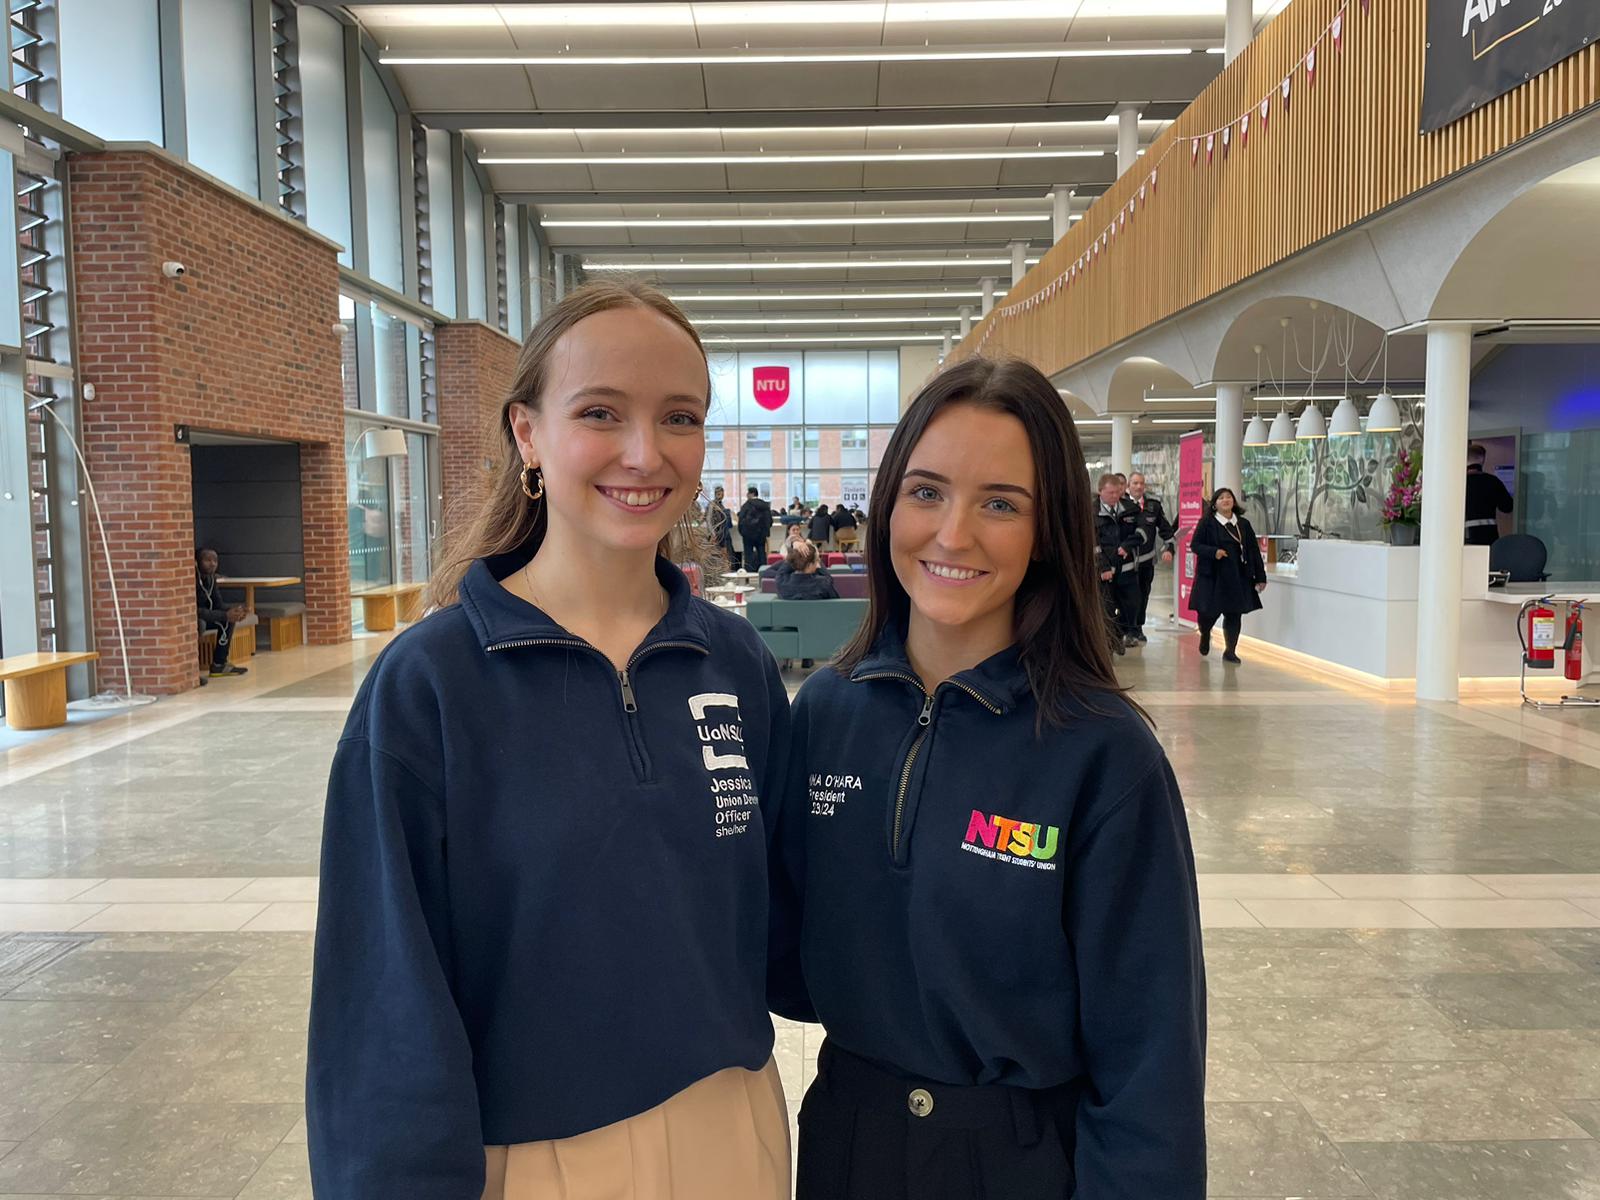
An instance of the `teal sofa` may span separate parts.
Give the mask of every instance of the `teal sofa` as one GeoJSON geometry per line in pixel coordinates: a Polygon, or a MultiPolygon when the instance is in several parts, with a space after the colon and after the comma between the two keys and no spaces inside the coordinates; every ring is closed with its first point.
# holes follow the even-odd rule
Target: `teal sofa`
{"type": "Polygon", "coordinates": [[[785,600],[766,595],[752,594],[746,599],[748,617],[775,657],[781,661],[810,659],[818,663],[832,658],[854,634],[866,615],[868,602],[864,599],[810,600],[785,600]]]}

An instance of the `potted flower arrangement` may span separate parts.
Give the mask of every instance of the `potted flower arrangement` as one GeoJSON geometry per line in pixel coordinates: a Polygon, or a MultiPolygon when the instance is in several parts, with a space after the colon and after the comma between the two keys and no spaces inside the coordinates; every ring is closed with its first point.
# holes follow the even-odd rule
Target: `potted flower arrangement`
{"type": "Polygon", "coordinates": [[[1406,546],[1417,545],[1421,513],[1422,454],[1420,450],[1401,450],[1392,473],[1390,487],[1384,501],[1381,519],[1389,531],[1392,544],[1406,546]]]}

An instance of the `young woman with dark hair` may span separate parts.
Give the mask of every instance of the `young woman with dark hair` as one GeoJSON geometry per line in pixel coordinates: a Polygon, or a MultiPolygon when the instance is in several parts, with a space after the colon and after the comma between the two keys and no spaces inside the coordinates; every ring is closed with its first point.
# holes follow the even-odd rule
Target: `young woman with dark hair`
{"type": "Polygon", "coordinates": [[[1189,544],[1195,556],[1195,579],[1190,600],[1191,608],[1199,615],[1200,655],[1209,655],[1211,633],[1219,617],[1223,620],[1225,639],[1224,661],[1238,665],[1241,661],[1236,652],[1242,629],[1242,615],[1263,608],[1259,595],[1267,586],[1265,566],[1256,535],[1231,489],[1220,486],[1215,492],[1189,544]]]}
{"type": "Polygon", "coordinates": [[[786,883],[797,897],[799,952],[775,960],[773,1000],[778,1012],[822,1021],[828,1035],[800,1115],[800,1200],[1064,1200],[1200,1200],[1206,1190],[1203,1103],[1205,993],[1193,859],[1179,790],[1161,747],[1114,677],[1096,559],[1095,510],[1079,437],[1053,385],[1031,365],[974,358],[943,371],[924,388],[893,433],[876,480],[865,542],[871,605],[865,624],[834,665],[806,682],[796,702],[790,790],[780,832],[786,883]]]}
{"type": "Polygon", "coordinates": [[[435,1197],[446,1200],[779,1200],[789,1194],[788,1128],[765,1001],[769,896],[767,844],[788,750],[788,704],[776,667],[750,624],[694,597],[675,561],[693,530],[709,394],[707,359],[690,321],[655,289],[607,281],[571,292],[530,332],[498,420],[499,460],[480,510],[446,544],[431,592],[437,609],[386,647],[358,692],[334,759],[327,798],[311,1009],[307,1099],[311,1172],[317,1195],[344,1200],[435,1197]]]}

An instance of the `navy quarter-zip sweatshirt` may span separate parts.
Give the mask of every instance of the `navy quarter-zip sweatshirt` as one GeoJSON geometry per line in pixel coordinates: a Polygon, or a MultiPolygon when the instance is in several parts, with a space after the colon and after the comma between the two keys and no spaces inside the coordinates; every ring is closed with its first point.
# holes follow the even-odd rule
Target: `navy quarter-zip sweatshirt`
{"type": "Polygon", "coordinates": [[[312,1177],[318,1200],[479,1200],[484,1183],[484,1146],[570,1137],[642,1113],[722,1068],[760,1069],[771,1055],[773,1032],[765,1001],[768,930],[768,849],[788,751],[789,704],[775,664],[749,622],[692,597],[680,571],[658,561],[670,608],[620,673],[604,655],[498,584],[527,556],[475,562],[464,581],[461,602],[428,616],[385,648],[358,693],[334,759],[327,800],[310,1024],[307,1100],[312,1177]]]}
{"type": "MultiPolygon", "coordinates": [[[[845,677],[830,669],[811,676],[795,701],[790,793],[784,812],[784,857],[801,893],[801,959],[806,993],[829,1037],[846,1050],[904,1074],[959,1085],[1003,1084],[1039,1089],[1076,1083],[1081,1090],[1073,1145],[1066,1146],[1082,1200],[1203,1200],[1206,1174],[1204,1125],[1205,989],[1194,863],[1179,789],[1159,743],[1131,707],[1113,694],[1077,708],[1069,725],[1036,731],[1037,706],[1015,646],[925,692],[904,653],[902,633],[891,626],[870,657],[845,677]]],[[[806,1015],[779,990],[777,1008],[806,1015]]]]}

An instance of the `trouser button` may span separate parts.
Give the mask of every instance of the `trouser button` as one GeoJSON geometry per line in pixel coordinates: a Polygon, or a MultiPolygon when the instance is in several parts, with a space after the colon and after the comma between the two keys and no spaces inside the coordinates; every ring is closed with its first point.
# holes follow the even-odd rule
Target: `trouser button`
{"type": "Polygon", "coordinates": [[[926,1089],[919,1088],[910,1092],[908,1098],[908,1107],[911,1113],[918,1117],[925,1117],[931,1114],[934,1108],[934,1099],[926,1089]]]}

